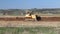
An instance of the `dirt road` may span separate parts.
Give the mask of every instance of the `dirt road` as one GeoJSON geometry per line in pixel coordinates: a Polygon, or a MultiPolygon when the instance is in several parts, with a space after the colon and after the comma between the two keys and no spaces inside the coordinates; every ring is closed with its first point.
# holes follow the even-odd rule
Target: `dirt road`
{"type": "Polygon", "coordinates": [[[38,21],[40,22],[36,21],[0,21],[0,27],[19,27],[24,26],[29,27],[42,26],[46,27],[49,26],[56,27],[60,26],[60,21],[38,21]]]}

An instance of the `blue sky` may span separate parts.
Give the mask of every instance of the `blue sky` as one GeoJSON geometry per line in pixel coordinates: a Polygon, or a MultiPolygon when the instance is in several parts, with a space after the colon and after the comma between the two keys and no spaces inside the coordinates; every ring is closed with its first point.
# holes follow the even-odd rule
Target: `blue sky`
{"type": "Polygon", "coordinates": [[[60,0],[0,0],[0,9],[23,9],[36,8],[60,8],[60,0]]]}

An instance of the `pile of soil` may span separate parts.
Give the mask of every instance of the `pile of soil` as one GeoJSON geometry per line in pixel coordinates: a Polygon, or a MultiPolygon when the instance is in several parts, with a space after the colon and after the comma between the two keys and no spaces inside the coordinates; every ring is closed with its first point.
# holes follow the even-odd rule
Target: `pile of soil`
{"type": "Polygon", "coordinates": [[[60,17],[41,17],[41,21],[60,21],[60,17]]]}
{"type": "MultiPolygon", "coordinates": [[[[23,21],[27,18],[20,17],[0,17],[0,21],[23,21]]],[[[37,19],[40,19],[40,21],[60,21],[60,17],[41,17],[37,19]]],[[[29,19],[30,19],[30,18],[29,17],[29,19]]]]}
{"type": "Polygon", "coordinates": [[[3,18],[5,17],[0,17],[0,21],[24,21],[25,19],[21,17],[7,17],[3,18]]]}

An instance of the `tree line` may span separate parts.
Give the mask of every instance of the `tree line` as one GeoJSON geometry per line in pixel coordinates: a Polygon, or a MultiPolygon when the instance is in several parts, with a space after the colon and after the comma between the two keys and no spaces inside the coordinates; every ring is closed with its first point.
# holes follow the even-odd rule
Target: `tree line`
{"type": "Polygon", "coordinates": [[[34,13],[45,13],[43,14],[49,13],[56,14],[60,14],[60,8],[50,9],[40,9],[34,8],[32,9],[11,9],[3,10],[5,9],[0,9],[0,13],[4,14],[3,15],[7,14],[11,15],[14,14],[18,14],[16,15],[21,14],[25,14],[26,12],[26,10],[31,11],[34,13]]]}

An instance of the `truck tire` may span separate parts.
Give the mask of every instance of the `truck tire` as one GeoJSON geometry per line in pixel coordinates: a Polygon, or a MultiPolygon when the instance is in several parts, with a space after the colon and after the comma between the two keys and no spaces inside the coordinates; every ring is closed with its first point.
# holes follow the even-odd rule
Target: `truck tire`
{"type": "Polygon", "coordinates": [[[41,20],[41,17],[36,15],[36,20],[39,21],[41,20]]]}

